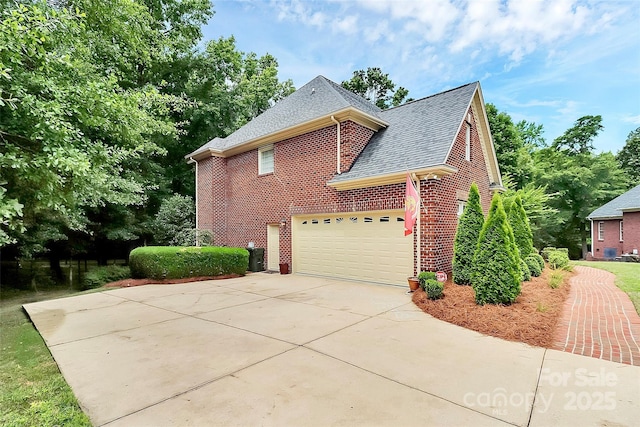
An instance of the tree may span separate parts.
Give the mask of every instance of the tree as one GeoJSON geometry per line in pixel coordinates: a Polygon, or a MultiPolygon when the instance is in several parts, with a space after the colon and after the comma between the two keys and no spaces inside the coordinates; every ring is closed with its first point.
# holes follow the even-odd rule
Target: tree
{"type": "Polygon", "coordinates": [[[583,116],[576,121],[573,127],[569,128],[564,134],[555,139],[552,144],[552,148],[560,150],[569,155],[586,155],[592,153],[594,148],[592,142],[602,129],[604,128],[601,123],[603,118],[599,115],[594,116],[583,116]]]}
{"type": "Polygon", "coordinates": [[[509,208],[507,216],[514,235],[515,243],[519,251],[519,254],[522,259],[526,258],[529,254],[534,253],[533,242],[533,236],[529,225],[529,221],[523,206],[521,196],[516,195],[512,203],[509,204],[509,208]]]}
{"type": "Polygon", "coordinates": [[[478,240],[484,221],[484,217],[480,203],[480,197],[478,188],[476,184],[472,183],[469,193],[468,199],[459,221],[454,243],[453,272],[453,282],[460,285],[467,285],[471,284],[471,280],[473,265],[473,259],[478,240]]]}
{"type": "Polygon", "coordinates": [[[551,147],[542,149],[535,153],[535,161],[538,167],[536,174],[536,182],[547,188],[548,193],[554,195],[550,202],[551,207],[557,210],[556,222],[547,229],[553,246],[567,247],[572,258],[586,257],[587,249],[588,226],[587,215],[595,209],[623,192],[628,186],[627,178],[613,155],[607,152],[596,155],[592,153],[592,141],[602,128],[600,116],[586,116],[577,120],[573,127],[569,129],[554,141],[551,147]]]}
{"type": "Polygon", "coordinates": [[[360,70],[354,71],[351,79],[341,83],[343,87],[363,97],[376,105],[382,109],[387,109],[391,106],[397,106],[401,105],[408,95],[408,90],[402,87],[398,87],[394,92],[396,86],[385,72],[384,74],[381,69],[377,67],[370,67],[366,70],[360,70]]]}
{"type": "Polygon", "coordinates": [[[192,231],[195,227],[195,207],[193,199],[191,197],[175,194],[169,198],[164,200],[154,220],[154,236],[156,244],[175,246],[189,246],[195,243],[189,240],[192,235],[192,231]]]}
{"type": "Polygon", "coordinates": [[[475,299],[477,303],[483,305],[487,303],[496,304],[509,304],[515,301],[520,292],[521,282],[520,258],[514,242],[513,232],[509,226],[500,195],[494,194],[489,212],[480,234],[473,262],[472,285],[475,292],[475,299]]]}
{"type": "MultiPolygon", "coordinates": [[[[510,116],[504,112],[500,112],[492,103],[486,103],[486,110],[498,162],[503,177],[510,177],[516,188],[521,188],[527,183],[531,181],[533,164],[531,158],[529,147],[525,146],[519,127],[514,124],[510,116]]],[[[527,135],[530,141],[536,141],[538,137],[536,132],[541,131],[541,127],[536,127],[534,123],[528,124],[525,122],[519,126],[531,133],[527,135]]]]}
{"type": "Polygon", "coordinates": [[[616,159],[621,167],[629,177],[631,182],[636,182],[640,181],[640,126],[628,134],[628,136],[625,145],[616,156],[616,159]]]}

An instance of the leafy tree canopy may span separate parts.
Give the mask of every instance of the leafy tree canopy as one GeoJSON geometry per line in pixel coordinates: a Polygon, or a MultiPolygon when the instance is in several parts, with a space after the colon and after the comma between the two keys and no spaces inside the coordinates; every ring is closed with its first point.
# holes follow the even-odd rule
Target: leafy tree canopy
{"type": "Polygon", "coordinates": [[[636,182],[640,181],[640,126],[633,131],[629,133],[624,146],[616,156],[616,158],[622,168],[632,181],[630,182],[636,182]]]}
{"type": "Polygon", "coordinates": [[[399,87],[395,90],[396,86],[389,77],[388,73],[383,73],[381,69],[377,67],[370,67],[366,70],[360,70],[354,71],[351,79],[341,83],[343,87],[363,97],[376,105],[382,109],[387,109],[393,106],[398,106],[407,101],[412,99],[406,99],[408,95],[408,90],[403,87],[399,87]]]}

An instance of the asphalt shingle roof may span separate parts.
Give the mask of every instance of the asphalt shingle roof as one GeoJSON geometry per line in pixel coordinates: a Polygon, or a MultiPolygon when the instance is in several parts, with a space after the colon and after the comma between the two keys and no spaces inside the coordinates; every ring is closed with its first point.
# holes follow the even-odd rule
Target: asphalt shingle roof
{"type": "Polygon", "coordinates": [[[590,219],[594,219],[617,218],[622,217],[623,210],[628,209],[640,209],[640,184],[625,193],[615,198],[609,202],[595,210],[586,218],[590,219]]]}
{"type": "Polygon", "coordinates": [[[479,84],[475,82],[457,88],[399,106],[379,113],[379,117],[388,123],[388,127],[375,134],[349,171],[335,177],[331,182],[338,182],[439,165],[444,164],[461,122],[464,118],[473,96],[479,84]]]}
{"type": "Polygon", "coordinates": [[[318,76],[311,81],[258,116],[225,138],[215,138],[195,151],[192,155],[204,151],[209,148],[220,150],[225,150],[266,135],[318,118],[326,116],[349,107],[355,108],[372,116],[380,118],[381,110],[370,102],[322,76],[318,76]]]}

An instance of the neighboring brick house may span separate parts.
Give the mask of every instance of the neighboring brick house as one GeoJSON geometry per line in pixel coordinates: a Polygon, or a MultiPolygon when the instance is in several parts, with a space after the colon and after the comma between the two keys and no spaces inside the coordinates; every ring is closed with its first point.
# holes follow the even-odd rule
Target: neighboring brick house
{"type": "Polygon", "coordinates": [[[591,222],[592,249],[589,255],[589,259],[614,259],[624,254],[638,254],[640,250],[640,184],[625,193],[617,197],[594,211],[587,217],[591,222]]]}
{"type": "Polygon", "coordinates": [[[322,76],[319,76],[226,138],[216,138],[185,157],[196,164],[197,228],[212,230],[216,244],[245,247],[251,242],[265,249],[265,264],[269,270],[277,270],[280,263],[290,264],[292,272],[370,281],[388,284],[406,284],[406,278],[421,270],[451,271],[454,237],[459,216],[472,182],[479,184],[484,212],[488,210],[492,190],[503,188],[479,82],[472,83],[384,111],[322,76]],[[423,208],[414,233],[404,237],[403,204],[407,171],[417,180],[423,208]],[[419,262],[415,250],[418,237],[420,241],[419,262]]]}

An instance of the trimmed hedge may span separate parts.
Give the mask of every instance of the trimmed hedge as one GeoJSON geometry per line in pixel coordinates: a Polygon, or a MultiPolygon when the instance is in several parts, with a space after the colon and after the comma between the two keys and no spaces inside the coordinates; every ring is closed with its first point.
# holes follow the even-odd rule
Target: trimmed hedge
{"type": "Polygon", "coordinates": [[[129,255],[129,266],[133,278],[172,279],[205,276],[216,276],[230,274],[244,275],[248,267],[249,254],[247,250],[243,248],[217,247],[184,247],[162,246],[148,246],[134,249],[129,255]]]}
{"type": "Polygon", "coordinates": [[[131,276],[129,267],[114,265],[107,266],[103,266],[91,269],[84,275],[83,284],[85,288],[96,288],[108,283],[130,278],[131,276]]]}
{"type": "Polygon", "coordinates": [[[522,281],[530,281],[532,276],[531,272],[528,265],[525,261],[524,259],[520,259],[520,268],[522,273],[521,278],[522,276],[522,281]]]}
{"type": "Polygon", "coordinates": [[[419,273],[418,278],[420,285],[423,289],[424,291],[424,284],[425,284],[427,280],[436,280],[437,276],[435,272],[425,271],[423,271],[419,273]]]}
{"type": "Polygon", "coordinates": [[[421,281],[421,287],[426,293],[429,299],[434,300],[441,298],[442,296],[444,285],[440,282],[434,279],[426,279],[423,285],[421,281]]]}
{"type": "Polygon", "coordinates": [[[533,258],[538,262],[540,269],[541,273],[544,270],[545,266],[545,261],[543,257],[539,254],[535,252],[527,256],[533,258]]]}
{"type": "Polygon", "coordinates": [[[531,276],[535,277],[539,277],[541,275],[542,269],[538,261],[537,257],[533,255],[530,255],[523,259],[527,266],[531,276]]]}
{"type": "Polygon", "coordinates": [[[561,269],[565,268],[569,266],[569,260],[567,248],[560,248],[553,251],[548,252],[548,258],[549,264],[552,269],[561,269]]]}

